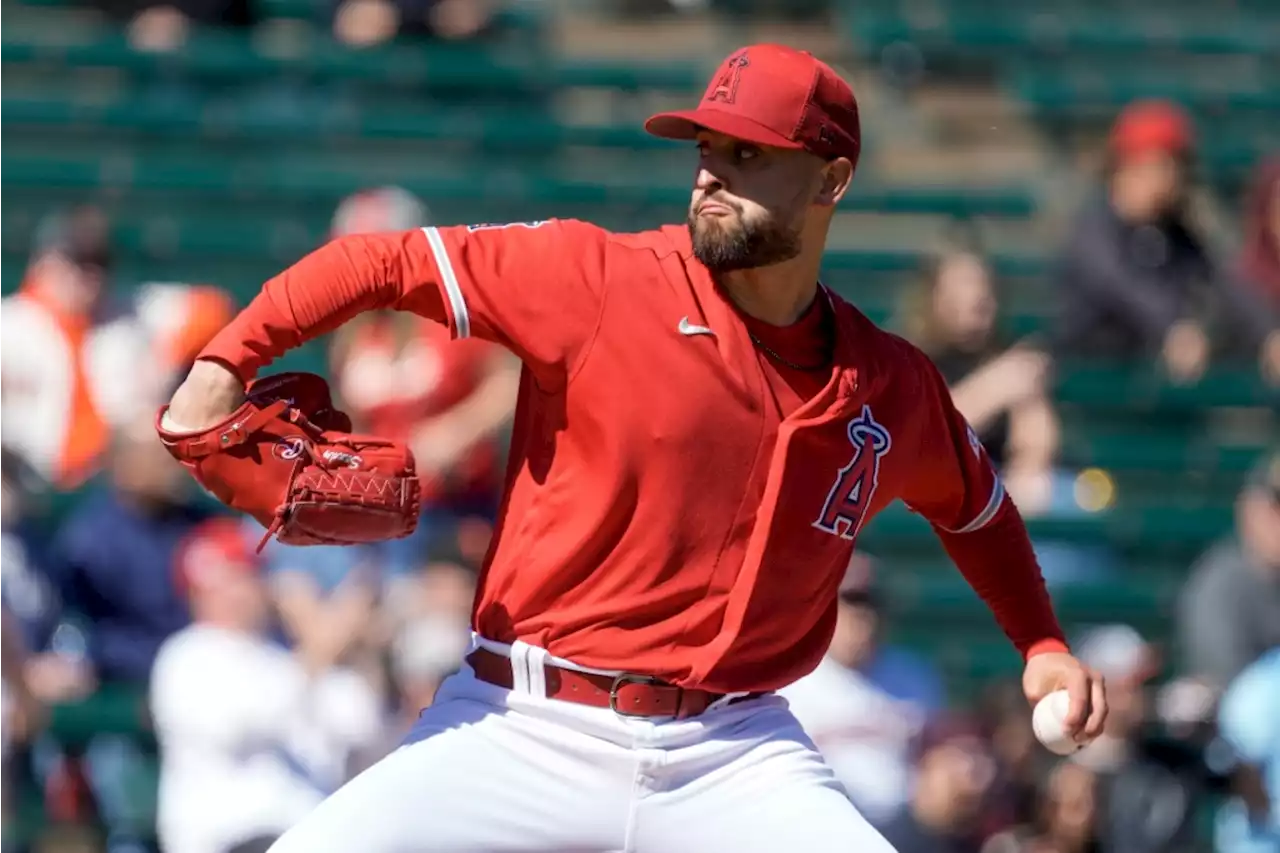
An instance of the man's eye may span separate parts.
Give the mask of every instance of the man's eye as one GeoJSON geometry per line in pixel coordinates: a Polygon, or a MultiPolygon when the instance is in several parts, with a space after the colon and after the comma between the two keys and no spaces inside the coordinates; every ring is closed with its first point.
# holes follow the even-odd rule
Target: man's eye
{"type": "Polygon", "coordinates": [[[735,157],[739,160],[749,160],[759,156],[760,150],[754,146],[744,145],[740,145],[735,148],[735,157]]]}

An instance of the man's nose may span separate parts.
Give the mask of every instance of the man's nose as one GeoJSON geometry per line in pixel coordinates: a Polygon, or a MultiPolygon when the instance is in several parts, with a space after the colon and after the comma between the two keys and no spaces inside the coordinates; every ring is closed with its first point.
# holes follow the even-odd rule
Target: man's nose
{"type": "Polygon", "coordinates": [[[725,182],[722,178],[706,166],[700,166],[698,170],[695,182],[695,187],[703,192],[704,195],[710,195],[721,189],[727,189],[725,182]]]}

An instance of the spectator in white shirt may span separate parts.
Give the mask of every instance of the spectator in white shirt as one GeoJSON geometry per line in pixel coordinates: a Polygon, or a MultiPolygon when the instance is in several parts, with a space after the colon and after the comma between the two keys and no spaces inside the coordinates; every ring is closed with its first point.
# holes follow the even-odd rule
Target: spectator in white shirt
{"type": "Polygon", "coordinates": [[[944,707],[945,697],[940,675],[923,659],[908,650],[882,643],[884,615],[881,598],[872,581],[873,563],[868,555],[855,553],[840,589],[837,628],[826,657],[812,673],[779,691],[861,812],[873,825],[884,826],[902,810],[911,792],[915,743],[929,718],[944,707]]]}
{"type": "Polygon", "coordinates": [[[151,686],[151,707],[162,758],[159,798],[158,833],[164,849],[181,853],[244,853],[263,849],[347,779],[350,755],[374,742],[382,725],[381,703],[369,684],[354,673],[315,659],[304,661],[268,637],[272,612],[258,562],[239,522],[217,518],[199,527],[177,554],[178,581],[189,597],[194,623],[167,640],[156,659],[151,686]]]}

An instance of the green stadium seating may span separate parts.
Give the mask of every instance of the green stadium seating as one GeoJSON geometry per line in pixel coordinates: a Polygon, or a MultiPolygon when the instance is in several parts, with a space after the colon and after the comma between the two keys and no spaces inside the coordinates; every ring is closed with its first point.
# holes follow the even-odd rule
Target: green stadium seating
{"type": "Polygon", "coordinates": [[[994,80],[1046,126],[1047,136],[1069,149],[1081,142],[1091,146],[1125,103],[1138,98],[1159,97],[1178,101],[1196,116],[1202,129],[1199,157],[1202,174],[1235,205],[1253,165],[1280,147],[1280,124],[1273,119],[1280,106],[1280,7],[1270,0],[1228,0],[1224,2],[1133,0],[1122,3],[1088,0],[1067,4],[1038,0],[848,0],[839,4],[841,27],[868,51],[881,52],[887,67],[909,72],[917,66],[941,79],[994,80]]]}
{"type": "Polygon", "coordinates": [[[1280,65],[1250,57],[1243,61],[1230,61],[1214,56],[1195,61],[1182,57],[1135,63],[1127,57],[1109,62],[1093,62],[1083,66],[1059,62],[1010,63],[1008,82],[1018,97],[1034,106],[1051,106],[1062,103],[1116,109],[1130,101],[1143,98],[1164,98],[1201,107],[1212,107],[1223,110],[1275,110],[1280,104],[1280,65]]]}
{"type": "Polygon", "coordinates": [[[56,39],[23,39],[6,34],[0,42],[0,60],[6,63],[49,64],[61,69],[84,68],[99,72],[109,69],[144,77],[180,76],[191,81],[256,83],[281,77],[292,82],[355,82],[385,87],[406,88],[420,92],[496,96],[512,101],[560,87],[578,86],[625,90],[691,90],[705,83],[706,69],[698,65],[658,64],[643,66],[603,62],[563,61],[549,57],[533,43],[518,51],[505,44],[501,50],[489,50],[484,43],[443,43],[426,50],[414,45],[395,45],[359,51],[348,50],[327,37],[318,37],[273,54],[237,32],[204,32],[192,38],[182,50],[169,55],[134,51],[121,35],[107,35],[91,42],[65,44],[56,39]]]}
{"type": "Polygon", "coordinates": [[[1153,49],[1204,54],[1270,54],[1280,33],[1274,18],[1262,10],[1225,15],[1207,7],[1175,16],[1156,4],[1126,7],[1104,2],[1078,2],[1067,4],[988,2],[981,0],[951,0],[923,10],[919,4],[880,2],[845,3],[842,16],[858,40],[876,49],[896,42],[909,41],[932,53],[953,52],[973,55],[998,51],[1005,54],[1089,55],[1142,52],[1153,49]]]}
{"type": "Polygon", "coordinates": [[[1215,369],[1208,372],[1197,382],[1185,385],[1171,384],[1155,371],[1138,369],[1129,366],[1077,365],[1063,375],[1055,388],[1055,398],[1062,403],[1084,406],[1094,410],[1103,409],[1165,413],[1176,411],[1185,413],[1215,407],[1274,405],[1277,401],[1277,389],[1266,387],[1255,370],[1239,369],[1215,369]]]}
{"type": "Polygon", "coordinates": [[[508,107],[487,111],[471,108],[408,113],[394,105],[382,110],[335,110],[328,114],[305,112],[271,114],[255,106],[232,100],[222,109],[212,110],[198,99],[166,102],[127,96],[118,101],[80,104],[57,98],[27,98],[6,96],[0,114],[6,125],[22,128],[22,137],[40,141],[53,137],[74,145],[77,132],[96,139],[145,135],[151,140],[177,139],[187,142],[251,148],[266,142],[306,147],[347,141],[356,146],[386,139],[418,143],[449,142],[490,156],[496,151],[556,151],[566,147],[623,148],[629,151],[650,149],[671,150],[677,145],[645,133],[638,124],[570,125],[551,119],[543,108],[517,112],[508,107]]]}
{"type": "MultiPolygon", "coordinates": [[[[1231,507],[1186,508],[1175,505],[1152,505],[1077,518],[1029,518],[1028,525],[1034,538],[1084,544],[1103,542],[1113,543],[1119,547],[1140,546],[1158,543],[1164,546],[1185,545],[1200,546],[1221,535],[1231,527],[1231,507]]],[[[927,541],[928,526],[925,521],[896,506],[887,510],[868,527],[860,539],[861,544],[872,551],[908,547],[914,542],[927,541]]]]}
{"type": "Polygon", "coordinates": [[[139,688],[123,685],[105,685],[92,695],[79,702],[54,706],[51,711],[50,728],[59,742],[70,748],[80,747],[96,734],[123,734],[146,740],[152,738],[146,696],[139,688]]]}
{"type": "MultiPolygon", "coordinates": [[[[689,186],[654,185],[639,175],[620,177],[612,183],[523,174],[480,176],[449,173],[431,177],[406,176],[401,165],[389,168],[380,163],[353,164],[346,157],[302,163],[284,153],[273,162],[265,158],[254,163],[220,162],[216,160],[164,162],[151,158],[121,161],[92,157],[77,159],[59,156],[17,157],[6,154],[1,162],[7,188],[64,188],[87,192],[100,189],[170,190],[204,194],[242,193],[334,204],[347,194],[376,182],[396,180],[403,187],[433,201],[464,199],[473,202],[501,203],[514,197],[537,204],[564,203],[651,205],[681,210],[688,202],[689,186]]],[[[847,208],[898,213],[932,213],[961,217],[977,216],[1024,216],[1035,207],[1030,191],[1022,188],[970,190],[941,187],[869,187],[864,185],[847,196],[847,208]]]]}

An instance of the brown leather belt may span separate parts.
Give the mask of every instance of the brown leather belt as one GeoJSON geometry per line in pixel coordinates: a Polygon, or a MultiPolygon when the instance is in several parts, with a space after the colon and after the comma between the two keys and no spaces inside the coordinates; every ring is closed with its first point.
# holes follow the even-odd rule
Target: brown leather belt
{"type": "MultiPolygon", "coordinates": [[[[623,673],[615,676],[587,673],[544,663],[546,697],[594,707],[607,708],[623,716],[689,718],[702,713],[712,704],[725,698],[726,694],[685,688],[648,676],[623,673]]],[[[510,658],[480,647],[468,655],[466,660],[480,680],[507,689],[515,687],[510,658]]],[[[728,704],[764,695],[759,692],[733,698],[728,704]]]]}

